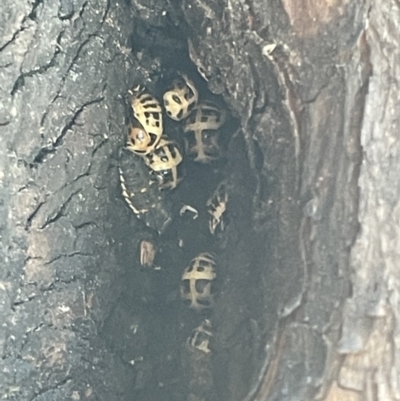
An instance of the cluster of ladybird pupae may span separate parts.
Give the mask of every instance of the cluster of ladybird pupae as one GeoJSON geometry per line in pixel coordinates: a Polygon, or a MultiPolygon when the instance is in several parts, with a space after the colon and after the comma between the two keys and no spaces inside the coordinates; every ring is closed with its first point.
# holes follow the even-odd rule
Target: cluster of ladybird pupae
{"type": "MultiPolygon", "coordinates": [[[[226,113],[209,102],[199,102],[199,93],[191,80],[186,75],[181,75],[173,81],[171,85],[163,95],[163,107],[157,98],[144,89],[139,87],[129,91],[129,104],[131,111],[131,117],[128,129],[127,144],[122,157],[119,170],[122,194],[131,210],[149,226],[162,233],[171,220],[171,213],[163,207],[162,200],[164,190],[176,188],[183,178],[183,155],[194,162],[209,163],[221,157],[220,130],[226,120],[226,113]],[[164,132],[163,108],[166,115],[173,120],[182,123],[185,149],[182,153],[177,143],[164,132]]],[[[214,257],[209,252],[202,252],[193,258],[183,272],[181,286],[181,297],[194,311],[203,311],[213,306],[213,295],[212,288],[216,275],[215,269],[216,265],[214,257]]],[[[227,183],[222,181],[205,205],[210,216],[209,223],[209,231],[214,236],[225,229],[228,198],[227,183]]],[[[207,354],[210,352],[209,341],[212,335],[210,319],[205,319],[201,325],[194,330],[193,335],[187,340],[190,346],[207,354]]],[[[152,266],[156,251],[152,242],[145,239],[140,243],[140,262],[142,266],[152,266]]]]}
{"type": "Polygon", "coordinates": [[[129,128],[127,143],[127,149],[135,154],[143,157],[145,164],[149,167],[156,178],[161,189],[172,189],[176,187],[182,178],[182,172],[180,168],[183,160],[181,153],[176,143],[168,138],[163,131],[163,114],[161,105],[155,97],[139,87],[130,91],[131,103],[133,118],[129,128]]]}
{"type": "MultiPolygon", "coordinates": [[[[156,191],[176,188],[183,178],[183,154],[174,140],[170,139],[164,131],[163,109],[158,99],[145,89],[139,86],[129,91],[130,123],[129,123],[126,149],[141,158],[143,163],[130,159],[126,152],[122,156],[122,161],[119,169],[122,193],[132,211],[138,216],[144,219],[147,225],[161,232],[171,218],[166,219],[167,212],[158,204],[163,196],[156,191]],[[143,164],[147,166],[150,174],[144,171],[143,164]],[[142,172],[140,180],[138,176],[138,169],[142,172]],[[165,225],[159,222],[164,219],[165,225]],[[161,220],[157,214],[163,215],[161,220]]],[[[219,158],[221,154],[221,147],[219,142],[220,130],[226,119],[226,113],[209,102],[199,103],[199,94],[192,81],[186,75],[181,75],[173,81],[170,87],[163,95],[163,105],[167,116],[173,120],[183,122],[185,153],[192,161],[203,163],[208,163],[219,158]]],[[[207,207],[212,217],[221,220],[221,211],[225,210],[226,196],[217,196],[217,199],[210,201],[207,207]],[[218,206],[218,202],[224,204],[222,208],[218,206]]],[[[213,223],[210,222],[210,232],[214,234],[213,223]]]]}

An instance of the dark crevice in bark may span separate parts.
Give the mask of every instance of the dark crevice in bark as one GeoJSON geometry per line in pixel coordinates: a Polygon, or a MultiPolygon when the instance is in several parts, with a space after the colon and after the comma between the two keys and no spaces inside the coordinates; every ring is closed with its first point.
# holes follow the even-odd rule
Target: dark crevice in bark
{"type": "Polygon", "coordinates": [[[34,21],[36,20],[36,12],[38,7],[42,4],[43,4],[44,0],[35,0],[33,4],[32,3],[32,8],[31,12],[27,15],[27,19],[28,18],[34,21]]]}

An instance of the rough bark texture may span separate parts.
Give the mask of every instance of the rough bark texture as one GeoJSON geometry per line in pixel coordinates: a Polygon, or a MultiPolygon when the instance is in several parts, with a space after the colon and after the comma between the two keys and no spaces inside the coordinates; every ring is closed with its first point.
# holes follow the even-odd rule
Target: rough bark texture
{"type": "Polygon", "coordinates": [[[117,174],[111,168],[115,146],[123,141],[120,126],[124,119],[122,104],[117,97],[126,89],[126,78],[131,67],[126,54],[128,38],[121,34],[121,25],[131,23],[128,6],[112,7],[109,1],[90,2],[25,1],[17,2],[2,2],[1,62],[2,188],[2,234],[1,307],[2,312],[1,347],[2,352],[0,393],[4,399],[31,400],[63,400],[100,394],[103,399],[118,399],[131,385],[130,373],[98,334],[124,285],[124,268],[116,260],[120,239],[110,234],[124,214],[113,217],[115,209],[110,197],[118,180],[110,180],[108,176],[117,174]]]}
{"type": "MultiPolygon", "coordinates": [[[[4,0],[0,7],[0,228],[1,232],[0,309],[0,398],[25,401],[66,400],[253,400],[400,400],[399,323],[399,285],[398,281],[400,207],[399,95],[400,55],[398,40],[400,7],[398,1],[311,0],[301,5],[295,0],[217,0],[154,1],[4,0]],[[160,272],[139,269],[137,243],[146,235],[142,224],[132,215],[121,197],[116,169],[118,150],[125,143],[126,109],[123,98],[129,88],[141,83],[151,87],[178,66],[186,71],[200,71],[208,91],[221,96],[240,127],[232,133],[224,175],[233,181],[230,225],[215,249],[219,263],[216,304],[211,315],[213,327],[212,355],[206,359],[188,351],[184,341],[201,319],[185,309],[175,294],[185,262],[171,244],[166,244],[160,272]]],[[[191,201],[188,188],[173,195],[176,203],[191,201]]],[[[177,235],[187,236],[182,222],[177,235]]],[[[187,237],[193,241],[201,241],[189,231],[187,237]]]]}

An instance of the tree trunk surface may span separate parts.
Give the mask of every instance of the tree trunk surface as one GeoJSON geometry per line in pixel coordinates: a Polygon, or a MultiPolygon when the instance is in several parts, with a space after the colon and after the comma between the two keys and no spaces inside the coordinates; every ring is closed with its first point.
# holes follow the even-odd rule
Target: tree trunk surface
{"type": "MultiPolygon", "coordinates": [[[[399,316],[400,210],[400,136],[399,102],[400,50],[400,5],[398,1],[313,0],[303,3],[292,0],[129,0],[118,2],[110,0],[3,0],[0,6],[0,221],[0,399],[27,401],[87,400],[262,401],[304,400],[345,401],[400,400],[399,316]],[[186,309],[178,295],[182,269],[187,265],[189,253],[173,245],[184,236],[184,223],[176,223],[177,238],[164,239],[158,270],[140,267],[138,245],[148,232],[123,201],[118,175],[118,153],[126,142],[128,90],[139,84],[153,89],[175,71],[195,76],[205,94],[218,99],[229,112],[232,129],[222,176],[230,182],[227,229],[220,238],[212,238],[217,263],[215,307],[205,316],[186,309]],[[206,316],[212,321],[211,353],[204,355],[188,348],[187,338],[206,316]]],[[[193,178],[186,177],[187,187],[168,194],[175,209],[203,197],[193,178]]],[[[195,249],[202,236],[188,233],[189,250],[195,249]]]]}

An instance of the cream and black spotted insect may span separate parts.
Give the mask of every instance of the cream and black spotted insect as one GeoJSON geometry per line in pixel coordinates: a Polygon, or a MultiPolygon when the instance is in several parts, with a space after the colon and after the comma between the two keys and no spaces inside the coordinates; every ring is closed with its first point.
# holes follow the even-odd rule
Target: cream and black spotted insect
{"type": "Polygon", "coordinates": [[[189,266],[184,271],[182,276],[181,295],[182,299],[188,302],[190,308],[200,311],[206,308],[209,308],[213,306],[213,295],[211,291],[211,283],[216,278],[215,267],[215,261],[212,255],[208,253],[201,253],[191,260],[189,266]]]}
{"type": "Polygon", "coordinates": [[[149,171],[142,158],[137,157],[129,151],[125,149],[121,149],[119,163],[119,175],[122,194],[129,207],[137,217],[144,221],[146,225],[154,229],[160,233],[162,233],[171,221],[171,212],[163,194],[156,182],[150,179],[149,171]]]}
{"type": "Polygon", "coordinates": [[[209,226],[210,233],[214,235],[224,231],[226,224],[226,219],[227,205],[229,197],[227,189],[227,181],[223,180],[218,186],[206,204],[207,211],[210,215],[209,226]]]}
{"type": "Polygon", "coordinates": [[[210,345],[210,341],[212,336],[213,336],[212,332],[211,323],[209,319],[205,319],[200,326],[194,329],[193,333],[187,340],[187,344],[194,350],[198,350],[207,354],[211,353],[210,345]]]}
{"type": "Polygon", "coordinates": [[[141,88],[138,87],[129,91],[130,103],[133,114],[132,120],[129,126],[128,135],[127,148],[134,153],[140,155],[145,155],[153,151],[160,141],[163,131],[163,117],[161,105],[156,98],[141,88]]]}
{"type": "Polygon", "coordinates": [[[175,121],[181,121],[187,117],[197,105],[199,95],[197,90],[193,83],[186,75],[182,75],[174,80],[170,88],[164,93],[163,100],[165,109],[168,116],[175,121]]]}
{"type": "Polygon", "coordinates": [[[220,130],[226,119],[226,114],[210,103],[202,103],[196,107],[194,111],[189,116],[186,121],[184,126],[185,138],[185,143],[186,153],[194,159],[195,162],[208,163],[220,157],[221,151],[220,143],[219,142],[220,130]]]}
{"type": "Polygon", "coordinates": [[[163,137],[155,150],[145,156],[144,159],[146,164],[152,171],[152,173],[156,178],[161,189],[172,189],[176,187],[183,177],[183,172],[182,155],[176,143],[166,137],[163,137]]]}

